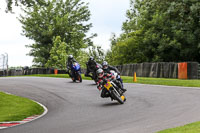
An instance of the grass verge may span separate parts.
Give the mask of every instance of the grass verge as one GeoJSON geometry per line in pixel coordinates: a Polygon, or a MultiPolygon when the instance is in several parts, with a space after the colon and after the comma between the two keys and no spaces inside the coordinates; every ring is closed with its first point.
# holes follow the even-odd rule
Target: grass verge
{"type": "Polygon", "coordinates": [[[200,133],[200,122],[194,122],[196,123],[187,124],[187,125],[174,128],[168,129],[162,131],[156,132],[159,133],[200,133]]]}
{"type": "MultiPolygon", "coordinates": [[[[177,79],[161,78],[151,78],[137,77],[137,82],[135,83],[149,84],[160,85],[175,86],[193,87],[200,87],[200,80],[187,80],[177,79]]],[[[127,83],[134,83],[133,81],[133,77],[123,76],[122,77],[123,81],[127,83]]]]}
{"type": "Polygon", "coordinates": [[[43,107],[42,107],[38,104],[26,98],[21,97],[0,92],[0,122],[13,121],[19,121],[24,119],[30,116],[42,114],[44,111],[43,107]]]}

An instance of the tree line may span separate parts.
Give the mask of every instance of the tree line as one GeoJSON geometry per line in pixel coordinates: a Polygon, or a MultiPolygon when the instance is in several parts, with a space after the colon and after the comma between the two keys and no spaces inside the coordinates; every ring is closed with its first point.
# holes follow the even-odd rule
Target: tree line
{"type": "Polygon", "coordinates": [[[96,32],[90,35],[86,35],[92,26],[92,23],[88,22],[90,18],[91,14],[88,7],[88,3],[83,2],[80,0],[7,0],[7,7],[6,12],[13,13],[13,6],[18,5],[16,6],[21,7],[23,12],[18,18],[21,24],[23,29],[22,34],[36,43],[27,45],[25,46],[31,48],[31,49],[28,55],[34,57],[33,62],[35,66],[50,67],[65,69],[66,65],[67,56],[71,54],[75,57],[78,62],[84,67],[86,67],[85,64],[87,61],[89,56],[94,56],[98,62],[102,62],[102,55],[104,53],[101,48],[94,45],[91,39],[97,36],[96,32]]]}
{"type": "Polygon", "coordinates": [[[23,35],[36,42],[26,46],[31,48],[29,55],[34,57],[33,63],[41,66],[65,68],[66,56],[69,54],[73,54],[82,65],[85,65],[88,56],[93,55],[100,62],[105,59],[112,65],[117,65],[133,63],[150,62],[168,62],[191,61],[195,61],[200,62],[200,1],[198,0],[130,0],[130,7],[127,11],[126,15],[127,19],[122,25],[122,34],[118,37],[113,33],[110,40],[111,49],[104,54],[104,51],[99,47],[95,46],[91,40],[96,34],[91,34],[89,37],[86,35],[92,26],[92,24],[88,23],[91,14],[88,7],[88,3],[83,2],[79,0],[13,0],[7,0],[7,12],[12,12],[13,3],[18,3],[15,5],[23,5],[24,15],[19,16],[19,20],[23,26],[23,35]]]}
{"type": "Polygon", "coordinates": [[[130,9],[126,12],[127,19],[122,26],[123,33],[117,38],[114,34],[111,39],[111,50],[107,54],[107,58],[111,63],[115,65],[132,63],[149,62],[168,62],[191,61],[195,61],[200,62],[200,1],[198,0],[139,0],[130,0],[130,9]]]}

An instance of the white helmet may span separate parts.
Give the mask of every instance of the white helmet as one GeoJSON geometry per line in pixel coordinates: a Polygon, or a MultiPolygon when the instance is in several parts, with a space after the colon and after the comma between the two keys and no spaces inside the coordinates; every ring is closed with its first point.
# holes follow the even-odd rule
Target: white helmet
{"type": "Polygon", "coordinates": [[[69,54],[68,59],[73,59],[73,55],[70,55],[69,54]]]}
{"type": "Polygon", "coordinates": [[[107,69],[108,68],[108,64],[107,61],[103,61],[102,65],[103,67],[103,69],[107,69]]]}
{"type": "Polygon", "coordinates": [[[104,76],[104,72],[103,69],[99,69],[96,71],[98,78],[102,78],[104,76]]]}

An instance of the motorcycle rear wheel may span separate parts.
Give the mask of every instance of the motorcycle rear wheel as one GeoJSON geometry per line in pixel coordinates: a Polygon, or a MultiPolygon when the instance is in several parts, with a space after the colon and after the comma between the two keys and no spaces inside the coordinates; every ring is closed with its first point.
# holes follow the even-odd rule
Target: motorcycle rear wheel
{"type": "Polygon", "coordinates": [[[78,74],[77,77],[78,81],[81,82],[82,82],[82,79],[81,74],[78,74]]]}

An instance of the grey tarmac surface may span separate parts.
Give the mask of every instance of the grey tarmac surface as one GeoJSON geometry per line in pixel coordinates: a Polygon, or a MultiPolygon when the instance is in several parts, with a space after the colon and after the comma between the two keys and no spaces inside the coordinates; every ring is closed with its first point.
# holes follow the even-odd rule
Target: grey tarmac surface
{"type": "Polygon", "coordinates": [[[43,117],[34,121],[18,126],[0,130],[0,133],[153,133],[157,131],[178,126],[197,121],[200,121],[200,88],[175,87],[151,85],[135,84],[124,84],[128,91],[126,93],[127,100],[125,104],[121,105],[114,101],[111,101],[110,98],[104,99],[100,97],[100,93],[97,89],[93,81],[83,80],[83,83],[73,83],[70,79],[54,78],[24,77],[9,77],[5,78],[0,78],[0,91],[8,92],[20,96],[29,98],[39,102],[46,106],[48,109],[48,113],[43,117]]]}

